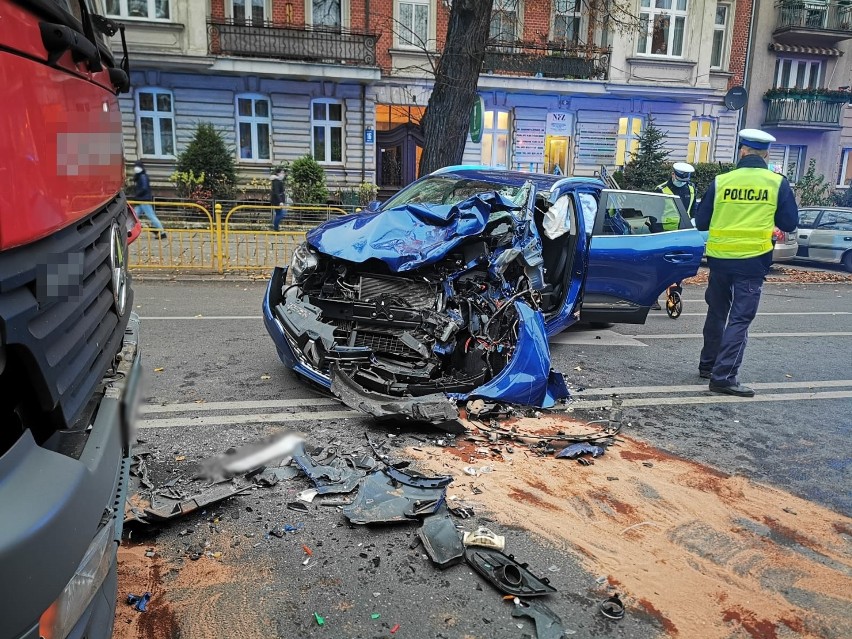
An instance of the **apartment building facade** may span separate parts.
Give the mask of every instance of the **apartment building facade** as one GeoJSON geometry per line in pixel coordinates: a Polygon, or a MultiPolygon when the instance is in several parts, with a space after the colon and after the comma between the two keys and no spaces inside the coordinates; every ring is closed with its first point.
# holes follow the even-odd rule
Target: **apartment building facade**
{"type": "Polygon", "coordinates": [[[770,150],[770,166],[795,180],[806,171],[810,158],[816,160],[816,171],[837,188],[849,188],[852,177],[852,28],[852,0],[758,0],[750,58],[748,63],[747,82],[750,97],[745,112],[745,123],[751,127],[764,128],[779,140],[770,150]]]}
{"type": "MultiPolygon", "coordinates": [[[[211,122],[223,131],[234,152],[242,179],[267,176],[274,165],[310,154],[325,167],[331,187],[347,189],[366,181],[377,183],[387,193],[416,179],[422,139],[418,126],[432,89],[432,68],[446,32],[450,0],[106,0],[107,13],[125,22],[132,63],[132,92],[122,97],[127,160],[144,159],[156,184],[163,185],[198,122],[211,122]]],[[[666,131],[673,161],[728,161],[734,156],[739,113],[723,106],[724,93],[743,80],[753,0],[635,0],[636,23],[622,30],[588,14],[579,0],[494,0],[490,39],[478,87],[484,110],[484,129],[481,141],[467,141],[464,162],[525,170],[590,175],[602,165],[612,169],[625,163],[650,115],[666,131]]]]}

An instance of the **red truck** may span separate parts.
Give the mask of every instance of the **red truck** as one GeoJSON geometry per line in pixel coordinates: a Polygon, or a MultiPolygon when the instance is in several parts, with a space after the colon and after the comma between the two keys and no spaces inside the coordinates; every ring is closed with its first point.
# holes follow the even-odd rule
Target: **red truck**
{"type": "Polygon", "coordinates": [[[133,296],[127,262],[128,235],[136,221],[123,193],[125,175],[118,93],[129,89],[127,55],[117,62],[108,45],[109,37],[121,31],[121,26],[103,17],[92,0],[0,0],[0,84],[4,88],[0,114],[0,639],[95,639],[111,637],[116,597],[116,555],[121,536],[134,411],[140,386],[139,320],[132,312],[133,296]]]}

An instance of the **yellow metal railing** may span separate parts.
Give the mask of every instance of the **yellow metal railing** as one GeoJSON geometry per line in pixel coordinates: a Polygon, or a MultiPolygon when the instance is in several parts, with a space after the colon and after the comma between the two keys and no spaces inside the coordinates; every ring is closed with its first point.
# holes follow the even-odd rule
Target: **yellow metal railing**
{"type": "MultiPolygon", "coordinates": [[[[130,248],[130,267],[139,270],[190,270],[223,273],[227,271],[268,271],[277,265],[288,264],[296,247],[304,241],[307,230],[333,216],[347,214],[343,208],[324,206],[285,206],[287,230],[275,231],[271,229],[272,215],[278,206],[247,204],[232,206],[223,219],[223,206],[217,202],[212,213],[200,204],[185,202],[159,202],[151,203],[159,211],[179,209],[199,219],[186,221],[179,227],[172,223],[165,228],[166,238],[160,238],[156,229],[145,228],[142,234],[130,248]]],[[[129,201],[134,205],[148,202],[129,201]]]]}

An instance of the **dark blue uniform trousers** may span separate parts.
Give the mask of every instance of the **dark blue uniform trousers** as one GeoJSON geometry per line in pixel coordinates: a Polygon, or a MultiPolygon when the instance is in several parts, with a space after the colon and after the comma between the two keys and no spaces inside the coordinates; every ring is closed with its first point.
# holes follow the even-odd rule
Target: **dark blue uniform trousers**
{"type": "Polygon", "coordinates": [[[699,362],[699,371],[711,371],[711,383],[720,386],[732,386],[738,384],[737,375],[747,343],[748,328],[757,313],[764,277],[715,271],[711,269],[705,299],[708,305],[708,310],[703,331],[704,343],[699,362]]]}

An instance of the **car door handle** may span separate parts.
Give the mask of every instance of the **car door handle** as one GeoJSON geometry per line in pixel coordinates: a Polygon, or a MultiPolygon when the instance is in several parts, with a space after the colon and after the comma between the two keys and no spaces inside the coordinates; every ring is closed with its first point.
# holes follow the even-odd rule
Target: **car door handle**
{"type": "Polygon", "coordinates": [[[809,235],[801,234],[797,237],[799,237],[799,239],[808,239],[809,235]]]}
{"type": "Polygon", "coordinates": [[[843,238],[843,241],[852,241],[852,237],[847,236],[843,238]]]}
{"type": "Polygon", "coordinates": [[[682,263],[690,261],[693,259],[693,254],[688,252],[673,252],[665,254],[664,259],[669,262],[674,263],[682,263]]]}

